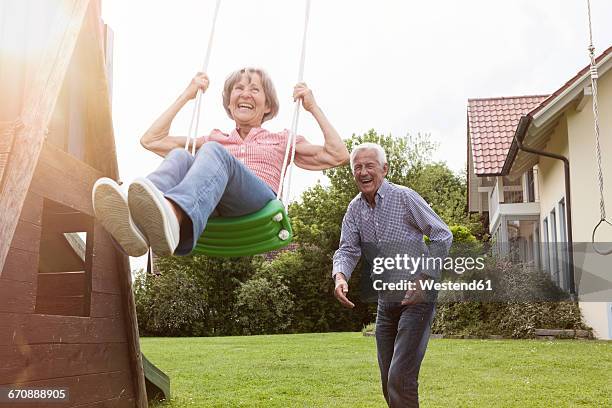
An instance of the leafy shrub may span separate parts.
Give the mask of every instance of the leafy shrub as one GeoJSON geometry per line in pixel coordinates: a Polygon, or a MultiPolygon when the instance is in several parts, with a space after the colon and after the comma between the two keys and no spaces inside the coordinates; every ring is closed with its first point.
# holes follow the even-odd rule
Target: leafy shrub
{"type": "Polygon", "coordinates": [[[139,326],[143,334],[165,336],[197,336],[230,335],[241,332],[234,317],[234,305],[236,301],[237,289],[255,273],[256,262],[249,258],[232,258],[228,259],[208,258],[201,255],[191,257],[167,257],[157,259],[157,265],[160,275],[140,274],[134,283],[139,326]]]}
{"type": "Polygon", "coordinates": [[[250,335],[255,334],[268,334],[281,333],[290,327],[291,323],[293,307],[292,295],[288,288],[278,279],[268,279],[263,277],[251,279],[241,285],[237,292],[235,307],[236,322],[244,334],[250,335]]]}
{"type": "Polygon", "coordinates": [[[331,254],[325,252],[316,247],[309,247],[290,252],[283,252],[275,259],[262,265],[255,276],[280,279],[289,289],[293,297],[294,304],[292,324],[290,328],[290,332],[359,331],[363,325],[370,322],[376,305],[360,301],[360,267],[356,268],[351,279],[349,297],[355,303],[356,307],[350,310],[342,307],[333,295],[334,284],[331,278],[332,265],[331,254]]]}
{"type": "Polygon", "coordinates": [[[204,326],[208,319],[208,304],[196,279],[183,268],[178,268],[170,272],[159,275],[148,275],[141,273],[136,277],[134,284],[136,307],[141,334],[172,336],[178,336],[201,335],[204,331],[204,326]]]}
{"type": "Polygon", "coordinates": [[[453,243],[476,243],[477,241],[476,237],[472,234],[470,230],[467,226],[459,225],[448,226],[453,236],[453,243]]]}
{"type": "Polygon", "coordinates": [[[582,322],[581,314],[578,304],[569,300],[568,296],[551,281],[548,275],[540,271],[526,268],[522,265],[499,259],[489,258],[483,272],[477,273],[465,273],[460,280],[468,281],[474,279],[491,279],[495,292],[485,296],[481,291],[476,295],[471,292],[462,293],[449,291],[440,293],[436,316],[432,329],[435,333],[459,335],[479,335],[495,334],[517,338],[525,338],[534,337],[536,328],[561,329],[583,329],[587,328],[582,322]]]}

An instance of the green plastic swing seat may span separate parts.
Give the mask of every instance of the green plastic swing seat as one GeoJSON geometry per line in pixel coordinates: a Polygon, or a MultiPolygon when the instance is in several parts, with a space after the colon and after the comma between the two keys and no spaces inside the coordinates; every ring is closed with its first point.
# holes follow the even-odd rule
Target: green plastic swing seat
{"type": "Polygon", "coordinates": [[[290,243],[293,237],[290,221],[283,204],[280,200],[276,199],[270,201],[265,207],[254,213],[238,217],[216,217],[210,218],[204,231],[198,240],[192,253],[216,257],[235,257],[248,256],[266,252],[284,247],[290,243]]]}

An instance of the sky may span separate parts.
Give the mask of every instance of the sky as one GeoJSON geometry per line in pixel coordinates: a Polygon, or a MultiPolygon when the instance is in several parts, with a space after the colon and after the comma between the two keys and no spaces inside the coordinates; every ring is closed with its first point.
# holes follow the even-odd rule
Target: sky
{"type": "MultiPolygon", "coordinates": [[[[467,98],[547,94],[557,89],[588,63],[588,26],[586,0],[431,0],[418,2],[405,0],[311,0],[304,79],[313,92],[318,103],[343,138],[373,129],[380,133],[401,136],[420,133],[429,134],[438,145],[434,159],[444,161],[456,172],[465,172],[467,98]]],[[[121,178],[126,183],[155,169],[162,159],[141,147],[138,140],[156,118],[176,99],[203,64],[216,0],[145,1],[102,0],[103,19],[114,31],[113,60],[113,119],[121,178]]],[[[226,115],[221,103],[221,90],[227,74],[246,65],[264,68],[274,81],[281,105],[279,116],[263,125],[272,132],[289,128],[293,111],[292,90],[297,81],[305,5],[305,0],[223,0],[220,7],[208,73],[211,83],[204,97],[199,134],[206,134],[215,127],[229,132],[235,125],[226,115]]],[[[592,0],[594,43],[598,54],[612,44],[612,1],[592,0]]],[[[301,192],[319,181],[326,182],[322,173],[297,169],[293,176],[292,197],[297,200],[301,192]]],[[[323,144],[323,136],[314,118],[302,111],[298,133],[313,143],[323,144]]],[[[187,135],[192,106],[188,104],[174,120],[171,130],[172,135],[187,135]]]]}

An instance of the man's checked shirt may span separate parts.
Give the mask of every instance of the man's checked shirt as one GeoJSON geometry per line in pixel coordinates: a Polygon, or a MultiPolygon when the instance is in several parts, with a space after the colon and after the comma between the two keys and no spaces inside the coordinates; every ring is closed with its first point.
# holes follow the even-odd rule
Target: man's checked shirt
{"type": "MultiPolygon", "coordinates": [[[[366,247],[377,253],[383,253],[390,248],[401,248],[414,256],[445,257],[452,243],[452,235],[448,227],[421,196],[412,189],[383,181],[376,194],[375,207],[371,208],[361,192],[352,200],[343,219],[339,249],[334,253],[332,278],[341,271],[348,280],[366,247]],[[424,235],[429,236],[430,244],[425,246],[424,235]]],[[[434,278],[439,278],[440,271],[427,270],[426,274],[434,278]]]]}

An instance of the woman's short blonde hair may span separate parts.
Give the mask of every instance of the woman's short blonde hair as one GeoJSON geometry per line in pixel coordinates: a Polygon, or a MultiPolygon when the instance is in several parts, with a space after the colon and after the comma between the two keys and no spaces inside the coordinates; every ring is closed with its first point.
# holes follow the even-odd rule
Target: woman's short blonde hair
{"type": "Polygon", "coordinates": [[[275,117],[278,113],[279,107],[278,99],[275,88],[272,81],[269,76],[264,70],[259,68],[246,67],[230,73],[225,82],[222,95],[223,101],[223,105],[229,117],[233,119],[229,106],[231,92],[235,84],[241,80],[243,74],[247,74],[251,81],[251,74],[257,74],[260,76],[263,89],[266,100],[266,104],[270,111],[264,115],[262,122],[264,122],[275,117]]]}

